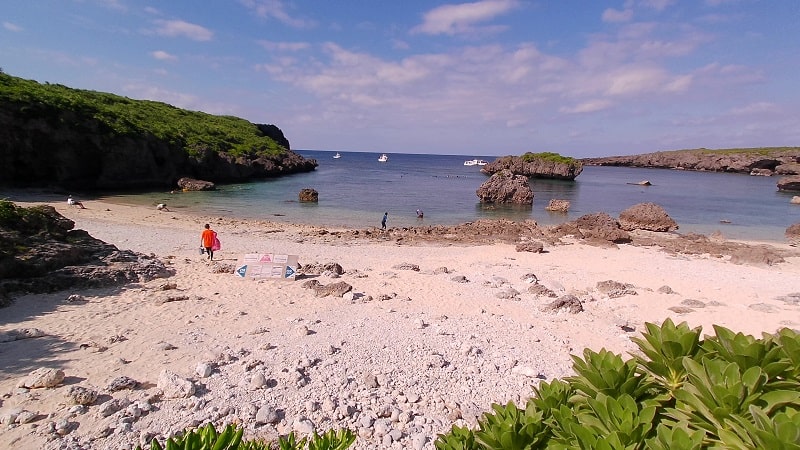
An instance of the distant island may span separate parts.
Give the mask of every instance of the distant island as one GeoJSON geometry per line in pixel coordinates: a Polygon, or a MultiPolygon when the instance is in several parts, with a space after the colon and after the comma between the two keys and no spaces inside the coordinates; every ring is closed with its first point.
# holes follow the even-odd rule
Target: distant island
{"type": "Polygon", "coordinates": [[[698,149],[675,150],[625,156],[617,156],[580,159],[585,165],[596,166],[612,166],[673,169],[682,170],[747,173],[754,175],[795,175],[800,174],[800,147],[765,147],[759,148],[722,149],[715,150],[702,148],[698,149]]]}
{"type": "Polygon", "coordinates": [[[256,124],[233,116],[219,116],[177,108],[165,103],[132,99],[107,93],[69,88],[58,84],[41,83],[8,75],[0,71],[0,183],[9,187],[39,187],[90,190],[175,188],[178,178],[187,177],[216,182],[236,182],[313,171],[318,165],[315,159],[307,159],[291,151],[289,142],[277,126],[269,124],[256,124]]]}

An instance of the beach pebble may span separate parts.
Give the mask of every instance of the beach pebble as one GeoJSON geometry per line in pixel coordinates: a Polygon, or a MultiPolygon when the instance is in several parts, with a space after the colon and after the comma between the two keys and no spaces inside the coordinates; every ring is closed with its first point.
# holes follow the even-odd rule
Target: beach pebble
{"type": "Polygon", "coordinates": [[[68,390],[66,394],[67,398],[73,403],[77,405],[90,405],[95,402],[98,396],[98,392],[93,389],[81,386],[71,386],[68,390]]]}
{"type": "Polygon", "coordinates": [[[133,389],[137,387],[139,383],[135,380],[129,377],[125,376],[120,376],[113,379],[109,384],[106,389],[112,392],[118,391],[126,389],[133,389]]]}
{"type": "Polygon", "coordinates": [[[209,363],[205,362],[201,362],[195,367],[195,372],[198,376],[202,378],[206,378],[210,376],[213,370],[213,365],[209,363]]]}
{"type": "Polygon", "coordinates": [[[255,415],[255,424],[275,424],[279,422],[280,418],[275,408],[268,405],[266,405],[259,408],[255,415]]]}
{"type": "Polygon", "coordinates": [[[183,378],[171,371],[165,369],[161,371],[158,380],[157,387],[162,390],[165,398],[188,398],[195,394],[195,385],[189,380],[183,378]]]}
{"type": "Polygon", "coordinates": [[[61,369],[45,368],[39,368],[30,373],[25,379],[20,381],[17,387],[32,388],[47,388],[54,387],[62,383],[65,377],[65,373],[61,369]]]}

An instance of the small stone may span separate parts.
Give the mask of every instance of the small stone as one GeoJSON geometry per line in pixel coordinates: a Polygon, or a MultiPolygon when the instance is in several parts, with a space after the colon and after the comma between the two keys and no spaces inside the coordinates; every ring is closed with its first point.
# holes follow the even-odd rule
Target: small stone
{"type": "Polygon", "coordinates": [[[198,376],[202,378],[206,378],[210,376],[214,367],[211,364],[203,362],[204,363],[199,363],[196,368],[195,371],[198,376]]]}
{"type": "Polygon", "coordinates": [[[74,403],[78,405],[90,405],[95,402],[98,396],[98,391],[86,387],[80,386],[71,386],[67,392],[67,397],[74,403]]]}
{"type": "Polygon", "coordinates": [[[139,383],[135,380],[129,377],[125,376],[121,376],[112,380],[106,389],[113,392],[126,389],[133,389],[137,387],[139,383]]]}
{"type": "Polygon", "coordinates": [[[65,377],[65,373],[61,369],[43,368],[35,370],[29,374],[27,378],[19,383],[17,387],[32,388],[47,388],[54,387],[62,383],[65,377]]]}

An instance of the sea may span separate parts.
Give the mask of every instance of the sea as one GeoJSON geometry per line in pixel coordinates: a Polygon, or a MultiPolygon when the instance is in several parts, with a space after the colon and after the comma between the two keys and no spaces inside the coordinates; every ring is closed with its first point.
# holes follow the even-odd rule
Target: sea
{"type": "Polygon", "coordinates": [[[388,213],[387,227],[406,227],[426,225],[453,225],[483,219],[535,220],[539,225],[553,225],[573,220],[585,214],[605,212],[615,217],[622,211],[638,203],[651,202],[660,205],[679,225],[678,234],[697,233],[709,235],[718,231],[727,239],[786,242],[784,234],[787,227],[800,221],[800,205],[790,203],[793,194],[776,190],[777,178],[740,174],[618,167],[586,166],[574,181],[531,179],[530,185],[534,193],[533,206],[505,205],[484,205],[479,202],[476,191],[489,177],[480,172],[481,166],[465,166],[464,161],[473,159],[494,160],[498,156],[389,153],[387,162],[378,162],[381,153],[313,150],[294,150],[300,155],[318,160],[316,171],[244,183],[219,185],[215,191],[199,192],[178,192],[117,193],[101,197],[108,202],[152,206],[165,202],[171,210],[206,215],[298,223],[335,227],[362,228],[378,226],[384,213],[388,213]],[[567,213],[548,212],[545,208],[551,199],[568,200],[572,205],[567,213]],[[306,188],[317,190],[319,197],[318,203],[298,202],[299,191],[306,188]],[[415,212],[419,209],[425,213],[421,220],[415,212]],[[638,185],[643,181],[650,181],[650,186],[638,185]]]}

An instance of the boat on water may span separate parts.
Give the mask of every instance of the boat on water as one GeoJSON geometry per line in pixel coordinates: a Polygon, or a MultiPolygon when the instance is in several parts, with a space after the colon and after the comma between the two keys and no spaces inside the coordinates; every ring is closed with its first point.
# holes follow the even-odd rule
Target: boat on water
{"type": "Polygon", "coordinates": [[[466,166],[476,166],[474,165],[483,166],[489,163],[486,161],[478,159],[474,159],[472,160],[468,160],[464,162],[465,167],[466,166]]]}
{"type": "Polygon", "coordinates": [[[341,156],[340,153],[337,152],[333,157],[334,159],[338,159],[342,157],[341,156]]]}
{"type": "Polygon", "coordinates": [[[388,155],[384,153],[378,159],[379,162],[384,162],[388,161],[388,155]]]}

